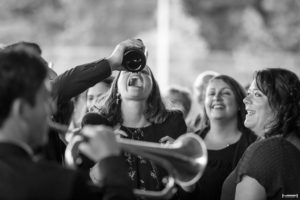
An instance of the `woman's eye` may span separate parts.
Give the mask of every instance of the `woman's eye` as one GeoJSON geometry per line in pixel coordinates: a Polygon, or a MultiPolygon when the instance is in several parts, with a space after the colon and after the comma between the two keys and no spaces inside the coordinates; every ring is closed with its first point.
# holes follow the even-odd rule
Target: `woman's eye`
{"type": "Polygon", "coordinates": [[[223,92],[223,95],[230,95],[230,92],[223,92]]]}
{"type": "Polygon", "coordinates": [[[261,97],[261,94],[257,92],[256,92],[253,94],[257,97],[261,97]]]}
{"type": "Polygon", "coordinates": [[[149,75],[149,72],[145,70],[141,71],[142,74],[149,75]]]}

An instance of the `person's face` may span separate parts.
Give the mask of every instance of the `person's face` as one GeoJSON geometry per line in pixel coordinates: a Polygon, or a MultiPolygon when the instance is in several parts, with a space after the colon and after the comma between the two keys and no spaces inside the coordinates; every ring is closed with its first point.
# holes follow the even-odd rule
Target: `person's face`
{"type": "Polygon", "coordinates": [[[237,107],[237,103],[233,92],[229,85],[224,82],[224,81],[219,79],[215,79],[210,82],[207,87],[205,98],[205,109],[209,119],[212,120],[227,120],[232,119],[237,117],[238,108],[237,107]]]}
{"type": "Polygon", "coordinates": [[[130,72],[126,71],[122,71],[118,80],[117,87],[118,87],[118,91],[121,95],[121,99],[123,100],[127,99],[128,100],[133,100],[138,101],[147,100],[152,90],[153,84],[153,82],[151,76],[151,72],[148,66],[146,66],[143,70],[137,73],[130,72]]]}
{"type": "Polygon", "coordinates": [[[196,83],[194,90],[194,95],[198,104],[201,105],[201,104],[203,105],[205,98],[206,91],[209,80],[214,76],[210,75],[207,75],[202,78],[202,79],[197,82],[199,83],[196,83]]]}
{"type": "Polygon", "coordinates": [[[181,111],[182,111],[184,119],[185,118],[186,118],[189,111],[190,110],[186,110],[184,106],[184,103],[180,96],[176,94],[171,95],[173,96],[168,97],[171,103],[175,108],[180,110],[181,111]]]}
{"type": "Polygon", "coordinates": [[[48,120],[49,120],[53,110],[53,106],[54,106],[50,96],[51,85],[50,84],[48,79],[41,87],[36,94],[35,103],[33,106],[29,104],[27,111],[27,122],[29,129],[29,133],[28,142],[31,146],[35,147],[37,146],[44,145],[48,140],[48,120]]]}
{"type": "Polygon", "coordinates": [[[110,87],[105,83],[103,82],[99,82],[101,83],[98,83],[92,87],[88,89],[87,94],[87,106],[88,112],[95,104],[97,99],[99,99],[102,95],[108,91],[110,87]]]}
{"type": "Polygon", "coordinates": [[[243,101],[246,107],[247,113],[246,118],[244,123],[246,127],[250,129],[260,136],[264,136],[265,131],[267,126],[271,121],[274,117],[274,113],[270,106],[268,101],[268,97],[261,92],[257,87],[256,81],[254,80],[251,84],[248,90],[247,95],[244,99],[243,101]]]}

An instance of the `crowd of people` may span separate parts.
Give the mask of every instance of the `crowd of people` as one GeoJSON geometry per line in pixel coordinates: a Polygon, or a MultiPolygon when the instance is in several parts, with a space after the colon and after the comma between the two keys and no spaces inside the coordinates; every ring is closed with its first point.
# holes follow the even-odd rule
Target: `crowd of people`
{"type": "Polygon", "coordinates": [[[138,141],[156,143],[166,147],[171,146],[178,137],[190,132],[202,138],[207,149],[208,163],[200,179],[193,185],[183,188],[177,185],[177,189],[170,198],[174,200],[219,200],[242,199],[251,200],[299,198],[300,192],[300,118],[300,81],[298,76],[291,71],[281,68],[268,68],[254,72],[254,79],[247,89],[243,87],[233,77],[208,70],[200,74],[194,82],[193,92],[181,86],[171,87],[165,95],[160,92],[159,85],[149,65],[136,72],[129,71],[122,64],[124,52],[131,48],[145,49],[143,42],[138,39],[129,39],[119,43],[109,57],[74,67],[58,76],[50,67],[42,55],[42,50],[37,43],[19,42],[5,46],[0,51],[0,199],[152,199],[134,194],[134,188],[149,191],[161,191],[164,187],[164,179],[167,175],[167,171],[152,160],[122,150],[117,141],[118,137],[138,141]],[[79,146],[81,153],[88,158],[89,164],[76,170],[66,168],[65,157],[66,145],[74,138],[63,131],[49,127],[50,121],[72,128],[80,128],[80,133],[85,139],[79,146]],[[188,118],[193,105],[196,109],[196,116],[188,118]],[[118,73],[112,77],[113,70],[118,73]]]}

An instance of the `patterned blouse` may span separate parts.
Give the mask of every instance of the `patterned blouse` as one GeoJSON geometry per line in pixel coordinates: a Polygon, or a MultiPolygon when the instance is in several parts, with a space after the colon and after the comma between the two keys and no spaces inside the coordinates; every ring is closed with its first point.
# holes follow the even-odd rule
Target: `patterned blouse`
{"type": "MultiPolygon", "coordinates": [[[[165,170],[159,166],[144,158],[140,156],[137,156],[127,152],[122,152],[128,164],[129,168],[128,174],[134,188],[145,190],[149,190],[156,191],[160,190],[165,186],[162,184],[162,180],[167,174],[165,170]]],[[[152,142],[156,142],[158,143],[161,138],[165,136],[169,136],[175,139],[181,135],[185,133],[187,128],[185,122],[181,113],[175,112],[170,115],[170,117],[166,121],[161,124],[153,124],[149,126],[141,128],[134,128],[122,126],[119,128],[127,133],[129,139],[144,141],[152,142]]],[[[139,199],[145,199],[144,197],[139,199]]]]}

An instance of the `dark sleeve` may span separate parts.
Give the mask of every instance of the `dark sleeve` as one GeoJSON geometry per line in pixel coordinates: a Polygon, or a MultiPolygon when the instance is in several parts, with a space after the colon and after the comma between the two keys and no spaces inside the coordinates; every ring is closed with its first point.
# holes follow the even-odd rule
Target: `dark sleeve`
{"type": "MultiPolygon", "coordinates": [[[[55,101],[56,99],[57,108],[57,112],[53,115],[53,120],[62,124],[68,125],[72,116],[74,108],[73,101],[72,103],[71,98],[78,95],[90,87],[101,81],[111,75],[111,71],[110,66],[107,60],[104,59],[99,61],[78,66],[67,71],[62,74],[55,79],[53,83],[52,96],[55,101]]],[[[61,140],[55,130],[50,132],[49,137],[49,141],[44,149],[44,157],[49,160],[53,160],[59,163],[63,162],[64,158],[65,144],[61,140]]]]}
{"type": "Polygon", "coordinates": [[[75,183],[71,199],[81,199],[114,200],[131,200],[135,198],[132,192],[133,191],[127,175],[127,168],[125,163],[123,159],[120,157],[113,156],[115,157],[110,157],[106,158],[99,163],[99,167],[101,172],[105,176],[102,182],[98,186],[92,183],[87,181],[83,176],[78,177],[75,183]]]}
{"type": "Polygon", "coordinates": [[[242,180],[243,176],[248,176],[255,179],[267,190],[272,187],[272,185],[278,184],[277,175],[281,170],[279,166],[280,161],[282,160],[280,154],[281,149],[280,148],[277,140],[269,140],[271,139],[263,141],[257,142],[253,144],[248,148],[240,161],[237,166],[236,183],[237,184],[242,180]]]}
{"type": "Polygon", "coordinates": [[[55,79],[53,85],[53,92],[52,96],[57,100],[57,105],[59,105],[69,101],[73,97],[78,95],[90,87],[103,80],[111,75],[111,71],[110,66],[107,60],[103,59],[102,60],[82,65],[78,66],[67,71],[62,74],[55,79]]]}

